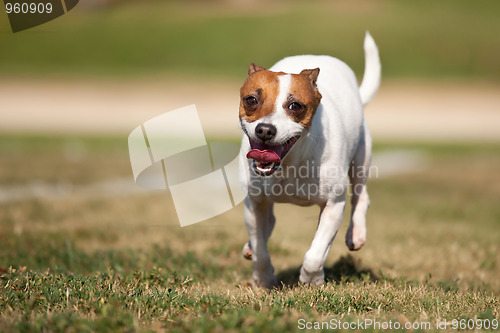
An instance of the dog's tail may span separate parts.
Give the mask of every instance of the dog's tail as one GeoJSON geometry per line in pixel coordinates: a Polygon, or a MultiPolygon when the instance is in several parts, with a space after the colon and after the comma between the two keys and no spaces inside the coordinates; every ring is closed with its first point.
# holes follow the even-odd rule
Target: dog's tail
{"type": "Polygon", "coordinates": [[[363,105],[368,104],[372,100],[376,93],[379,87],[381,78],[381,66],[377,47],[372,37],[367,30],[365,37],[364,43],[365,59],[365,69],[362,82],[359,89],[360,94],[363,105]]]}

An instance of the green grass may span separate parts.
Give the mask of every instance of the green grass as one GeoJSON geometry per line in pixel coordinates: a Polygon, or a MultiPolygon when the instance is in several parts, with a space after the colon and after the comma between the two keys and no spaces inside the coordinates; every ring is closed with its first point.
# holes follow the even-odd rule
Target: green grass
{"type": "MultiPolygon", "coordinates": [[[[333,245],[325,270],[327,286],[309,287],[296,284],[301,261],[315,231],[318,209],[277,205],[277,225],[270,242],[270,250],[281,289],[268,291],[251,286],[251,263],[243,259],[240,250],[247,238],[243,223],[241,206],[208,221],[184,228],[179,227],[170,196],[164,192],[147,192],[141,195],[119,196],[77,195],[79,189],[97,182],[121,178],[132,178],[125,138],[16,136],[3,135],[0,140],[0,195],[4,189],[27,186],[33,183],[72,184],[74,191],[60,197],[39,196],[20,201],[0,202],[0,331],[177,331],[216,332],[220,331],[279,332],[297,331],[300,319],[319,322],[334,320],[349,322],[367,319],[402,323],[429,322],[434,332],[437,320],[499,319],[500,313],[500,260],[499,205],[500,189],[498,144],[376,143],[375,152],[395,149],[419,150],[428,161],[421,170],[370,180],[369,187],[372,204],[368,214],[368,242],[360,252],[349,253],[344,244],[345,221],[333,245]],[[70,154],[78,146],[79,155],[70,154]]],[[[384,330],[371,327],[367,331],[379,332],[384,330]]],[[[450,325],[446,331],[456,332],[450,325]]]]}
{"type": "Polygon", "coordinates": [[[362,0],[347,3],[316,0],[305,3],[297,1],[279,1],[268,4],[242,6],[220,1],[164,1],[120,2],[114,6],[98,10],[80,5],[64,16],[34,29],[12,34],[6,20],[0,24],[0,74],[11,76],[82,75],[87,76],[193,76],[245,78],[247,65],[252,61],[267,67],[285,56],[299,54],[328,54],[336,56],[345,61],[361,76],[364,62],[362,43],[365,31],[370,30],[379,45],[385,77],[449,78],[500,79],[500,41],[497,37],[500,25],[497,14],[500,10],[500,3],[496,1],[443,0],[439,2],[428,0],[418,2],[390,0],[377,2],[362,0]]]}

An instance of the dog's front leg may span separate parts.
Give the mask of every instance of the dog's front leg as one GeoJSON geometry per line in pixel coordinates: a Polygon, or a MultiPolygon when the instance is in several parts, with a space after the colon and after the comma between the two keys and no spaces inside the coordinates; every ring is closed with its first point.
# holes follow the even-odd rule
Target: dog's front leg
{"type": "Polygon", "coordinates": [[[324,264],[328,255],[331,245],[340,226],[342,221],[345,205],[345,197],[334,200],[329,200],[323,208],[322,206],[318,227],[311,246],[304,256],[304,260],[300,272],[300,282],[315,285],[320,285],[324,284],[324,264]]]}
{"type": "Polygon", "coordinates": [[[277,283],[273,268],[267,248],[267,241],[270,235],[271,230],[274,225],[274,218],[272,210],[272,203],[264,202],[257,202],[248,197],[245,199],[244,214],[245,223],[249,236],[250,243],[252,248],[252,259],[254,268],[253,275],[253,281],[256,285],[265,287],[270,289],[277,286],[277,283]]]}

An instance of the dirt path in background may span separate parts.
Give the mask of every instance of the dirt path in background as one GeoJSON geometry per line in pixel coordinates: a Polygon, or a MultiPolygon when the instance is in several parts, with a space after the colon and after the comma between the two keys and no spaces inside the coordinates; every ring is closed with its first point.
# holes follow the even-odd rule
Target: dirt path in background
{"type": "MultiPolygon", "coordinates": [[[[211,81],[182,82],[145,80],[127,81],[48,80],[0,80],[0,132],[56,133],[82,133],[121,134],[126,135],[137,126],[156,115],[190,104],[196,104],[206,134],[222,137],[240,134],[237,119],[239,82],[211,81]]],[[[383,84],[376,98],[366,109],[365,114],[375,139],[436,140],[477,140],[500,141],[500,86],[482,83],[473,83],[390,81],[383,84]]]]}

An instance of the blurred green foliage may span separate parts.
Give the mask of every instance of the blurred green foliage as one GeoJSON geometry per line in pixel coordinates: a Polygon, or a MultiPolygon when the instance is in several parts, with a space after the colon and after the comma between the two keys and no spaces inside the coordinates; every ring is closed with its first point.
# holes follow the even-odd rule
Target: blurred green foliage
{"type": "Polygon", "coordinates": [[[330,54],[344,60],[361,76],[364,60],[362,45],[365,30],[369,30],[379,45],[385,77],[442,78],[468,78],[500,80],[500,19],[500,2],[483,0],[400,1],[396,0],[376,1],[361,0],[351,1],[335,1],[317,0],[304,2],[294,1],[190,1],[114,1],[113,5],[94,7],[83,1],[71,12],[51,22],[29,30],[13,34],[4,15],[0,13],[0,70],[3,76],[68,74],[90,76],[214,76],[240,78],[245,77],[247,64],[252,61],[267,67],[285,56],[299,54],[330,54]]]}

